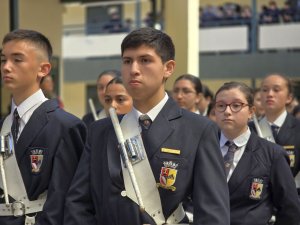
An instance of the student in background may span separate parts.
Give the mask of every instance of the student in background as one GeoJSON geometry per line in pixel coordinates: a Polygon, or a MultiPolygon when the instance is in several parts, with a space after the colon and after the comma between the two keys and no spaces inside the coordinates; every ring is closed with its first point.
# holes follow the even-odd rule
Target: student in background
{"type": "Polygon", "coordinates": [[[200,99],[198,104],[198,108],[200,112],[201,115],[206,116],[207,116],[207,113],[209,105],[213,100],[214,95],[212,91],[206,85],[202,85],[202,94],[200,95],[200,99]]]}
{"type": "Polygon", "coordinates": [[[292,114],[295,118],[300,119],[300,105],[299,105],[295,106],[295,108],[293,110],[292,114]]]}
{"type": "Polygon", "coordinates": [[[293,94],[292,83],[287,77],[280,74],[270,74],[264,78],[261,84],[261,94],[262,104],[265,110],[265,115],[259,122],[259,126],[261,131],[264,138],[280,145],[285,149],[289,156],[290,160],[290,166],[293,174],[296,176],[300,169],[300,140],[299,136],[300,130],[300,121],[293,116],[287,112],[286,107],[293,99],[293,94]]]}
{"type": "Polygon", "coordinates": [[[42,78],[40,85],[41,88],[46,98],[51,99],[56,99],[60,107],[60,108],[64,108],[64,105],[60,97],[55,93],[54,88],[54,82],[52,76],[49,74],[42,78]]]}
{"type": "Polygon", "coordinates": [[[262,107],[261,93],[260,88],[256,88],[253,93],[254,97],[254,101],[255,113],[256,116],[258,121],[262,118],[263,118],[265,111],[263,105],[262,107]]]}
{"type": "Polygon", "coordinates": [[[113,79],[107,84],[105,92],[104,99],[105,104],[104,107],[107,115],[109,115],[109,108],[111,107],[115,108],[117,114],[122,115],[120,114],[125,114],[131,111],[132,107],[132,99],[125,88],[122,80],[120,77],[116,77],[113,79]]]}
{"type": "MultiPolygon", "coordinates": [[[[120,72],[116,70],[109,70],[101,72],[97,79],[97,94],[98,100],[102,107],[105,107],[104,106],[105,102],[104,101],[105,88],[109,81],[116,77],[120,77],[120,72]]],[[[82,119],[83,121],[86,125],[87,127],[91,126],[89,125],[96,120],[106,118],[107,116],[106,112],[105,112],[104,108],[100,109],[98,109],[96,110],[96,114],[97,118],[95,118],[92,112],[88,113],[85,115],[84,115],[82,119]]]]}
{"type": "Polygon", "coordinates": [[[177,103],[180,107],[197,114],[201,114],[200,113],[197,106],[200,100],[200,95],[202,92],[202,86],[201,82],[199,78],[193,75],[189,74],[185,74],[180,76],[175,80],[175,81],[172,94],[173,98],[177,103]]]}
{"type": "Polygon", "coordinates": [[[216,118],[214,105],[213,101],[208,105],[207,116],[208,118],[213,121],[216,122],[216,118]]]}
{"type": "Polygon", "coordinates": [[[251,88],[242,83],[235,82],[226,83],[216,92],[215,105],[216,121],[221,130],[220,139],[220,147],[224,158],[224,162],[230,194],[231,225],[266,225],[271,218],[273,213],[273,209],[276,209],[276,225],[299,225],[300,219],[300,202],[298,198],[293,176],[289,168],[289,162],[287,154],[282,147],[257,136],[254,132],[251,132],[248,126],[248,122],[251,118],[254,112],[253,101],[253,96],[251,88]]]}

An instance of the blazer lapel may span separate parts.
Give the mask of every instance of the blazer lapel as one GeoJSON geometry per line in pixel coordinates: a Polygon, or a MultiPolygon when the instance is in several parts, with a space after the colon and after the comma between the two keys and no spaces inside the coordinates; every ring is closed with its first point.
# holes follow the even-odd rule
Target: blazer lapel
{"type": "Polygon", "coordinates": [[[170,120],[176,119],[177,118],[181,116],[181,110],[171,98],[170,97],[166,104],[156,118],[149,129],[147,136],[148,142],[147,150],[147,154],[149,159],[150,160],[153,156],[159,149],[159,148],[162,144],[173,132],[175,128],[174,128],[170,122],[170,120]]]}
{"type": "Polygon", "coordinates": [[[258,150],[259,145],[258,147],[255,140],[258,138],[252,133],[246,146],[245,150],[232,175],[229,180],[228,184],[229,186],[229,191],[231,195],[247,177],[251,172],[256,167],[258,163],[254,156],[254,151],[258,150]]]}
{"type": "Polygon", "coordinates": [[[291,132],[290,130],[291,128],[292,130],[296,123],[295,122],[296,119],[289,114],[287,114],[285,121],[280,129],[277,137],[277,141],[279,145],[282,143],[288,143],[291,136],[291,132]],[[289,132],[285,132],[288,130],[289,130],[289,132]]]}
{"type": "MultiPolygon", "coordinates": [[[[114,129],[111,129],[107,138],[108,138],[107,143],[107,149],[108,167],[109,173],[113,183],[119,187],[122,188],[124,188],[124,183],[122,179],[121,173],[122,169],[121,167],[120,152],[118,148],[118,143],[117,138],[114,132],[114,129]]],[[[104,146],[103,146],[104,148],[106,147],[104,146]]]]}
{"type": "Polygon", "coordinates": [[[56,101],[48,100],[43,103],[35,110],[27,123],[24,128],[20,136],[16,145],[15,150],[17,161],[21,159],[32,142],[40,132],[40,131],[48,122],[48,117],[47,113],[54,110],[59,107],[56,101]]]}

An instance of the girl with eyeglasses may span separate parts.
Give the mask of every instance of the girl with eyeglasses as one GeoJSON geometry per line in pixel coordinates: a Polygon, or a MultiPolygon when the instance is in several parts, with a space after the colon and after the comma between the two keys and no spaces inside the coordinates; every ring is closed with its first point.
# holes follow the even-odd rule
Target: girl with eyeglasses
{"type": "Polygon", "coordinates": [[[200,100],[202,92],[202,86],[201,82],[199,78],[193,75],[189,74],[185,74],[180,76],[175,80],[172,93],[173,98],[177,103],[180,107],[192,112],[199,114],[200,114],[199,110],[198,109],[198,104],[200,100]]]}
{"type": "Polygon", "coordinates": [[[285,151],[279,146],[273,143],[267,141],[259,137],[249,129],[248,122],[251,118],[254,112],[252,90],[246,84],[235,82],[230,82],[225,84],[216,92],[215,103],[215,107],[216,121],[221,130],[220,135],[220,146],[222,154],[224,157],[224,165],[228,183],[230,195],[231,215],[231,225],[266,225],[272,216],[274,207],[276,210],[276,225],[295,225],[300,223],[300,202],[299,202],[293,176],[289,168],[288,157],[285,151]]]}

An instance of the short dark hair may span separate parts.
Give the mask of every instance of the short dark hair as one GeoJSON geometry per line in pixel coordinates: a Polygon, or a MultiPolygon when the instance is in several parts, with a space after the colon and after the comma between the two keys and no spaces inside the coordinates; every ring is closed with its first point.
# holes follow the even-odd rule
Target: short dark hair
{"type": "Polygon", "coordinates": [[[250,107],[253,106],[254,101],[253,98],[253,92],[252,88],[251,88],[245,84],[241,82],[237,82],[231,81],[233,82],[228,82],[223,84],[218,90],[215,95],[215,99],[214,102],[216,101],[217,95],[221,92],[225,90],[230,90],[236,88],[240,90],[244,95],[246,99],[248,104],[250,107]]]}
{"type": "Polygon", "coordinates": [[[113,84],[122,84],[123,86],[123,82],[121,78],[122,77],[116,77],[114,78],[107,83],[106,88],[110,85],[113,84]]]}
{"type": "Polygon", "coordinates": [[[116,70],[106,70],[102,72],[98,75],[97,82],[102,76],[107,75],[109,75],[115,78],[116,77],[120,77],[121,75],[120,71],[116,70]]]}
{"type": "Polygon", "coordinates": [[[202,93],[202,84],[199,78],[193,75],[189,74],[184,74],[180,76],[176,79],[174,85],[177,81],[182,80],[188,80],[192,83],[193,83],[195,90],[197,94],[202,93]]]}
{"type": "Polygon", "coordinates": [[[4,39],[3,37],[2,45],[6,44],[8,42],[18,40],[27,41],[31,43],[37,47],[45,52],[50,62],[52,55],[53,52],[51,44],[47,37],[40,33],[36,31],[32,30],[21,29],[17,29],[17,30],[12,31],[5,35],[4,39]]]}
{"type": "Polygon", "coordinates": [[[202,92],[204,97],[206,98],[210,97],[210,99],[213,99],[214,95],[212,91],[211,91],[207,85],[203,84],[202,85],[202,92]]]}
{"type": "Polygon", "coordinates": [[[156,53],[160,56],[163,63],[167,62],[169,60],[174,60],[175,56],[175,48],[172,40],[170,36],[169,36],[165,33],[159,30],[149,27],[145,27],[133,31],[126,36],[122,42],[121,47],[121,51],[122,57],[125,50],[131,48],[137,48],[143,45],[145,45],[154,49],[156,53]]]}

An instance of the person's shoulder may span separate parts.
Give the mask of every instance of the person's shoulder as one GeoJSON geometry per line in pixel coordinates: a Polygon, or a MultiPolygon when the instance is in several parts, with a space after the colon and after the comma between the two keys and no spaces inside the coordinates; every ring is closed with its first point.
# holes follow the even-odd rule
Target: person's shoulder
{"type": "Polygon", "coordinates": [[[111,119],[109,117],[107,118],[100,119],[91,123],[88,128],[90,134],[96,134],[98,138],[102,133],[109,132],[114,129],[113,126],[111,119]]]}
{"type": "Polygon", "coordinates": [[[93,114],[90,112],[86,114],[82,117],[83,122],[84,121],[89,121],[94,120],[93,114]]]}
{"type": "Polygon", "coordinates": [[[173,120],[174,119],[178,120],[179,123],[184,124],[191,127],[191,129],[196,129],[205,127],[210,125],[212,126],[216,126],[214,125],[216,124],[206,117],[203,116],[179,107],[178,104],[172,99],[170,97],[167,103],[163,109],[162,112],[166,117],[173,120]]]}
{"type": "Polygon", "coordinates": [[[83,124],[83,123],[80,118],[71,113],[64,110],[65,109],[60,108],[56,100],[51,100],[53,99],[45,101],[40,107],[37,108],[38,113],[39,112],[44,112],[46,113],[49,120],[50,121],[54,121],[59,122],[63,124],[67,124],[68,126],[72,126],[76,124],[83,124]]]}
{"type": "Polygon", "coordinates": [[[256,144],[258,151],[259,149],[258,153],[267,155],[271,158],[273,159],[281,155],[285,157],[286,156],[286,152],[283,148],[283,147],[277,144],[260,137],[257,134],[253,133],[250,138],[252,139],[252,143],[255,143],[255,146],[256,144]]]}
{"type": "Polygon", "coordinates": [[[215,123],[205,116],[200,115],[193,112],[187,111],[189,110],[182,109],[182,117],[186,120],[196,125],[206,126],[207,125],[214,125],[215,123]]]}
{"type": "Polygon", "coordinates": [[[289,113],[288,113],[286,118],[285,121],[285,122],[289,122],[290,123],[294,126],[300,129],[300,120],[296,118],[296,117],[289,113]]]}

